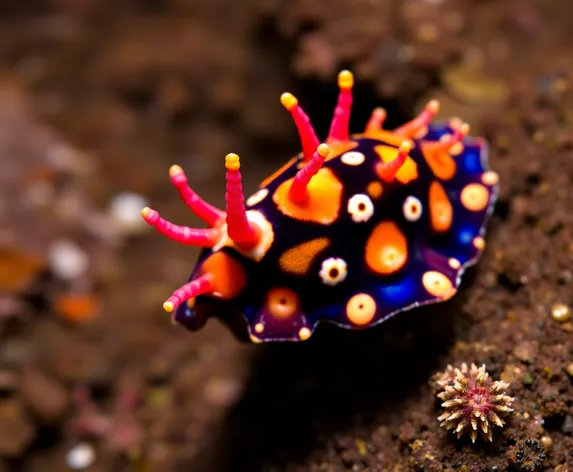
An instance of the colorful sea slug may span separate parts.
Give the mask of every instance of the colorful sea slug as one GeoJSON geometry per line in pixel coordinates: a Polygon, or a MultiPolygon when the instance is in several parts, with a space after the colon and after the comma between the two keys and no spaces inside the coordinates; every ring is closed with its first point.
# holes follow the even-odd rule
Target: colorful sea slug
{"type": "Polygon", "coordinates": [[[178,242],[204,248],[187,284],[176,290],[164,304],[165,311],[172,312],[174,321],[193,331],[201,328],[209,317],[216,316],[238,334],[248,335],[253,342],[307,340],[322,320],[351,330],[372,327],[396,314],[418,306],[447,300],[457,292],[464,270],[477,261],[483,249],[485,228],[498,194],[498,175],[487,169],[487,147],[484,139],[468,137],[469,126],[456,118],[447,123],[431,123],[439,108],[438,101],[430,101],[415,119],[391,131],[383,129],[385,110],[375,108],[363,134],[348,134],[354,76],[347,70],[338,74],[339,96],[326,142],[320,143],[308,118],[293,95],[284,92],[280,100],[295,120],[303,150],[261,183],[258,190],[244,201],[239,157],[235,154],[226,155],[226,207],[224,212],[206,203],[188,186],[186,176],[180,166],[171,166],[170,177],[186,205],[210,226],[205,230],[174,225],[149,208],[142,209],[142,217],[161,233],[178,242]]]}

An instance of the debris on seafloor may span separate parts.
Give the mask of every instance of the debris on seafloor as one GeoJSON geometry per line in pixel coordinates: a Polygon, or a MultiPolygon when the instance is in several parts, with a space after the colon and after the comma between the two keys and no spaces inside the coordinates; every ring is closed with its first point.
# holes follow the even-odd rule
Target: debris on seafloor
{"type": "Polygon", "coordinates": [[[95,169],[95,161],[87,154],[70,146],[36,119],[26,92],[14,79],[2,77],[0,81],[0,280],[1,318],[18,317],[27,310],[20,306],[23,295],[34,294],[51,300],[46,300],[58,315],[73,323],[88,321],[100,312],[98,296],[93,293],[92,287],[98,264],[110,257],[123,235],[134,233],[133,224],[128,224],[129,228],[123,228],[120,220],[125,220],[130,208],[117,209],[113,203],[108,215],[95,209],[88,201],[85,187],[87,178],[95,169]],[[53,283],[51,292],[37,287],[47,274],[53,283]]]}
{"type": "Polygon", "coordinates": [[[517,471],[524,472],[534,472],[540,470],[546,458],[546,451],[544,445],[537,440],[533,439],[519,440],[516,444],[509,448],[506,454],[510,462],[517,471]]]}
{"type": "Polygon", "coordinates": [[[554,320],[560,323],[568,322],[571,317],[571,308],[567,305],[562,303],[558,303],[553,305],[551,309],[551,315],[554,320]]]}
{"type": "Polygon", "coordinates": [[[438,418],[443,428],[454,431],[459,439],[464,434],[469,435],[474,443],[480,433],[482,438],[491,441],[493,440],[493,426],[503,427],[505,423],[502,417],[513,410],[510,406],[514,399],[504,392],[509,386],[507,382],[490,380],[484,364],[479,368],[474,364],[469,368],[465,362],[459,369],[449,366],[436,383],[442,387],[443,391],[437,395],[444,402],[440,405],[445,408],[445,412],[438,418]]]}
{"type": "Polygon", "coordinates": [[[115,399],[113,411],[107,414],[99,409],[97,405],[93,402],[89,388],[81,386],[74,393],[74,401],[77,414],[70,424],[69,435],[74,439],[93,440],[101,439],[105,440],[106,450],[111,453],[121,453],[134,456],[138,455],[143,432],[134,416],[134,411],[139,401],[139,391],[137,386],[132,386],[120,388],[115,399]]]}
{"type": "Polygon", "coordinates": [[[94,449],[92,445],[88,443],[79,443],[70,449],[66,455],[65,461],[67,466],[71,469],[76,470],[83,470],[88,468],[93,465],[96,459],[96,454],[94,449]]]}

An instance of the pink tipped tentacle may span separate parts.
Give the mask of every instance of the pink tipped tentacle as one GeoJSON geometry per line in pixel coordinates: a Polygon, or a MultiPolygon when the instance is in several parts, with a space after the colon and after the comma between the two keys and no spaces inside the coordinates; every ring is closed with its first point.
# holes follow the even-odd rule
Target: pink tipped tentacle
{"type": "Polygon", "coordinates": [[[231,153],[226,156],[225,164],[227,169],[226,178],[227,183],[226,188],[226,212],[227,232],[229,237],[238,245],[247,249],[256,246],[260,238],[256,226],[250,223],[247,217],[242,187],[242,176],[240,172],[240,161],[238,155],[231,153]]]}
{"type": "Polygon", "coordinates": [[[400,146],[398,151],[398,155],[391,161],[385,163],[379,162],[376,170],[379,177],[386,182],[392,182],[394,179],[396,174],[400,169],[405,162],[411,149],[411,145],[408,141],[404,141],[400,146]]]}
{"type": "Polygon", "coordinates": [[[383,124],[387,116],[386,111],[382,108],[378,107],[373,110],[365,129],[366,133],[374,132],[382,130],[383,124]]]}
{"type": "Polygon", "coordinates": [[[304,160],[309,162],[312,158],[312,154],[320,142],[315,132],[308,116],[299,105],[297,100],[291,93],[283,93],[281,96],[281,102],[286,109],[290,112],[298,131],[301,142],[304,160]]]}
{"type": "Polygon", "coordinates": [[[312,157],[311,161],[307,163],[304,167],[297,172],[290,187],[288,196],[291,201],[298,203],[302,203],[308,200],[309,194],[307,187],[313,176],[317,174],[329,153],[329,149],[328,145],[323,143],[318,146],[312,157]]]}
{"type": "Polygon", "coordinates": [[[165,311],[171,312],[179,307],[183,303],[194,297],[213,291],[213,275],[208,273],[202,275],[196,279],[193,280],[184,285],[174,292],[172,296],[163,304],[165,311]]]}
{"type": "Polygon", "coordinates": [[[427,103],[423,111],[415,118],[409,122],[397,128],[393,132],[398,135],[410,138],[414,137],[423,128],[427,127],[439,110],[440,106],[438,100],[432,100],[427,103]]]}
{"type": "Polygon", "coordinates": [[[352,94],[352,89],[354,82],[353,74],[349,71],[345,70],[339,73],[338,81],[340,92],[328,135],[327,141],[345,141],[349,140],[349,124],[353,99],[352,94]]]}
{"type": "Polygon", "coordinates": [[[188,207],[200,218],[212,227],[225,216],[224,212],[209,204],[199,197],[199,195],[192,190],[188,184],[188,179],[181,167],[174,164],[170,169],[169,172],[172,183],[176,187],[181,198],[188,207]]]}
{"type": "Polygon", "coordinates": [[[454,128],[454,133],[449,135],[445,135],[443,139],[437,142],[431,143],[435,145],[434,149],[441,151],[449,151],[454,145],[462,140],[469,132],[470,127],[468,123],[461,123],[454,128]]]}
{"type": "Polygon", "coordinates": [[[158,212],[147,207],[142,210],[141,214],[145,221],[156,229],[160,233],[177,242],[184,244],[202,247],[211,247],[216,243],[217,232],[212,229],[198,229],[176,225],[160,217],[158,212]]]}

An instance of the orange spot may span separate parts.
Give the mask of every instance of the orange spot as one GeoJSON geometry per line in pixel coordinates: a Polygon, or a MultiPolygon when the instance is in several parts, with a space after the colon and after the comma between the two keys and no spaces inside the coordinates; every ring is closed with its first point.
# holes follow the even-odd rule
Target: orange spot
{"type": "Polygon", "coordinates": [[[490,171],[486,171],[482,176],[482,181],[484,184],[492,186],[497,184],[499,181],[499,176],[496,172],[490,171]]]}
{"type": "Polygon", "coordinates": [[[245,273],[240,263],[235,259],[224,252],[218,251],[209,256],[201,265],[201,272],[212,274],[213,286],[213,291],[211,295],[225,299],[231,299],[235,297],[242,291],[246,284],[247,278],[245,273]]]}
{"type": "Polygon", "coordinates": [[[376,199],[380,198],[383,192],[383,187],[381,183],[377,181],[373,181],[368,184],[366,190],[368,194],[372,199],[376,199]]]}
{"type": "Polygon", "coordinates": [[[361,292],[360,294],[354,295],[348,302],[346,306],[346,314],[349,320],[356,325],[362,326],[371,322],[375,315],[377,309],[375,300],[369,295],[361,292]]]}
{"type": "Polygon", "coordinates": [[[267,293],[266,304],[267,309],[273,317],[283,320],[293,316],[299,309],[299,297],[292,291],[285,288],[274,288],[267,293]]]}
{"type": "Polygon", "coordinates": [[[73,323],[82,323],[87,322],[94,318],[98,314],[100,307],[100,303],[98,298],[92,294],[65,294],[58,296],[55,300],[55,307],[58,314],[65,319],[73,323]]]}
{"type": "Polygon", "coordinates": [[[429,209],[431,225],[434,230],[438,232],[444,232],[450,229],[453,219],[453,208],[443,187],[439,182],[433,180],[429,190],[429,209]]]}
{"type": "Polygon", "coordinates": [[[399,147],[404,141],[408,141],[413,149],[414,145],[414,142],[402,136],[397,135],[391,132],[382,130],[378,130],[376,131],[366,132],[364,135],[366,138],[379,140],[384,142],[391,146],[399,147]]]}
{"type": "Polygon", "coordinates": [[[389,221],[378,224],[370,235],[366,244],[365,253],[365,260],[370,269],[380,274],[390,274],[395,272],[401,268],[406,262],[408,257],[407,240],[395,223],[389,221]]]}
{"type": "Polygon", "coordinates": [[[486,187],[480,184],[474,183],[469,184],[463,188],[460,197],[461,201],[465,208],[471,211],[481,211],[487,206],[489,198],[489,193],[486,187]]]}
{"type": "Polygon", "coordinates": [[[279,259],[279,264],[282,270],[291,274],[302,275],[306,274],[309,270],[315,257],[323,250],[329,246],[330,242],[328,238],[318,238],[298,245],[284,252],[279,259]]]}
{"type": "Polygon", "coordinates": [[[259,334],[263,332],[264,330],[264,325],[261,323],[257,323],[254,327],[255,332],[259,333],[259,334]]]}
{"type": "Polygon", "coordinates": [[[421,146],[421,151],[428,165],[436,177],[437,177],[443,180],[450,180],[455,175],[456,169],[456,162],[444,148],[442,144],[440,143],[426,141],[422,141],[421,146]]]}
{"type": "Polygon", "coordinates": [[[282,174],[289,168],[297,161],[297,157],[294,157],[291,159],[276,171],[268,177],[262,181],[258,188],[261,188],[266,187],[273,181],[282,174]]]}
{"type": "Polygon", "coordinates": [[[456,291],[451,282],[444,274],[436,271],[429,271],[423,274],[422,281],[424,287],[431,296],[442,298],[446,300],[452,297],[456,292],[456,291]]]}
{"type": "Polygon", "coordinates": [[[461,263],[458,260],[454,258],[450,258],[448,261],[449,266],[454,269],[456,270],[460,268],[461,267],[461,263]]]}
{"type": "Polygon", "coordinates": [[[328,144],[330,150],[329,154],[325,161],[328,161],[338,157],[343,154],[357,147],[359,143],[352,141],[344,141],[328,140],[326,144],[328,144]]]}
{"type": "Polygon", "coordinates": [[[288,197],[288,193],[294,179],[290,179],[282,183],[277,189],[273,196],[273,200],[277,205],[278,209],[287,216],[304,221],[309,221],[324,224],[329,224],[335,221],[339,215],[343,185],[333,173],[328,168],[322,168],[310,181],[307,187],[310,197],[307,201],[300,203],[294,203],[288,197]]]}
{"type": "Polygon", "coordinates": [[[481,237],[477,236],[479,237],[474,238],[473,243],[474,247],[475,247],[480,250],[484,249],[485,247],[485,240],[481,237]]]}
{"type": "Polygon", "coordinates": [[[312,333],[311,332],[309,328],[304,327],[299,330],[299,338],[304,341],[309,339],[312,333]]]}
{"type": "MultiPolygon", "coordinates": [[[[418,177],[417,164],[409,155],[403,164],[396,174],[396,179],[402,183],[406,184],[414,180],[418,177]]],[[[398,156],[398,149],[387,145],[377,145],[374,149],[384,164],[393,160],[398,156]]],[[[403,138],[401,142],[405,141],[403,138]]]]}

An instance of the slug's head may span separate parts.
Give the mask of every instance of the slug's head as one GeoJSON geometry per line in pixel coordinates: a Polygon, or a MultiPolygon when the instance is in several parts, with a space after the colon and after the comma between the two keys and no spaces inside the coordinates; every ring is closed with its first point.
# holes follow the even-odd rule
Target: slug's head
{"type": "MultiPolygon", "coordinates": [[[[324,224],[323,219],[335,219],[339,209],[330,208],[339,202],[331,193],[341,185],[323,165],[330,152],[330,147],[349,141],[348,126],[352,96],[353,76],[349,71],[339,73],[340,97],[326,144],[319,141],[307,116],[300,107],[296,98],[287,92],[281,96],[281,103],[292,115],[301,137],[302,152],[279,171],[262,183],[258,191],[245,201],[243,194],[240,158],[235,154],[228,154],[225,159],[226,172],[226,211],[215,208],[203,200],[189,187],[187,178],[180,166],[172,166],[170,170],[171,181],[188,207],[207,224],[208,228],[202,229],[179,226],[165,220],[154,210],[145,207],[141,212],[144,220],[161,233],[180,243],[205,248],[187,283],[174,292],[164,303],[164,309],[173,314],[174,320],[191,329],[200,328],[213,306],[218,312],[236,311],[244,313],[254,308],[260,316],[267,316],[279,320],[295,319],[301,308],[296,288],[292,287],[288,276],[281,284],[279,267],[285,260],[295,265],[305,263],[298,257],[289,259],[289,252],[284,256],[286,240],[298,230],[288,225],[293,221],[300,221],[299,214],[309,214],[302,220],[324,224]],[[271,288],[265,286],[269,278],[279,286],[271,288]]],[[[250,331],[258,332],[259,323],[252,322],[250,331]]],[[[305,334],[309,330],[302,327],[298,330],[305,334]]],[[[229,319],[237,317],[220,317],[229,319]]]]}
{"type": "Polygon", "coordinates": [[[163,305],[166,311],[176,313],[180,307],[193,308],[197,296],[209,295],[215,299],[230,300],[237,298],[246,286],[248,265],[255,264],[263,258],[273,243],[274,237],[273,227],[260,211],[246,209],[243,196],[239,157],[235,154],[228,154],[225,159],[226,172],[226,211],[222,211],[212,206],[203,200],[189,187],[187,178],[181,167],[175,165],[170,168],[171,181],[188,207],[198,216],[208,224],[209,228],[199,229],[176,225],[160,217],[158,212],[147,207],[142,210],[144,220],[162,234],[180,243],[205,248],[189,282],[175,291],[163,305]]]}

